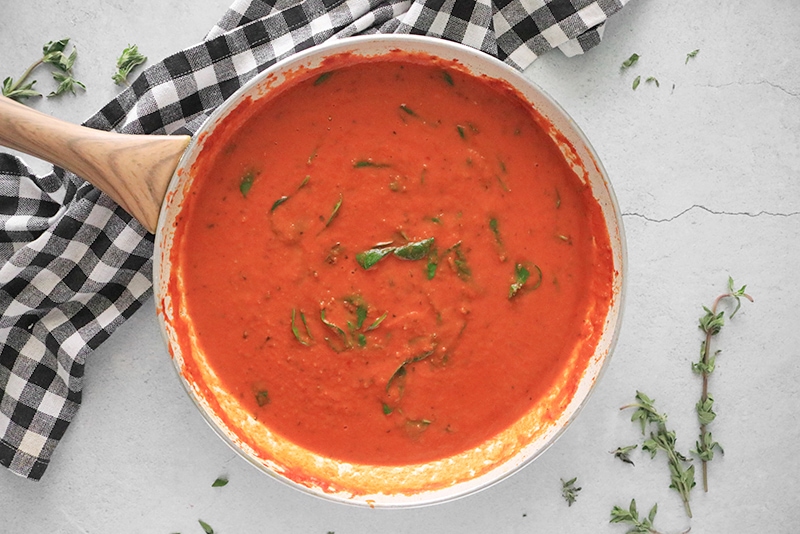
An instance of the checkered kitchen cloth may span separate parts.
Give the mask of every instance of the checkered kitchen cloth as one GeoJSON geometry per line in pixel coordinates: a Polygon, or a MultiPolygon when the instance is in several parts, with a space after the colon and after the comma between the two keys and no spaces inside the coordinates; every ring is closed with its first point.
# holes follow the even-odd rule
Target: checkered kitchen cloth
{"type": "MultiPolygon", "coordinates": [[[[153,238],[137,222],[96,189],[73,174],[57,168],[48,176],[36,177],[18,158],[0,153],[0,395],[0,463],[19,475],[38,480],[80,404],[85,357],[141,306],[151,291],[153,238]]],[[[195,133],[213,110],[251,78],[280,59],[327,40],[368,33],[400,33],[425,34],[460,42],[495,56],[522,71],[541,54],[557,47],[570,56],[598,45],[606,18],[620,9],[628,0],[429,0],[422,1],[378,0],[237,0],[203,42],[171,56],[147,69],[131,86],[84,124],[93,128],[136,134],[195,133]]]]}

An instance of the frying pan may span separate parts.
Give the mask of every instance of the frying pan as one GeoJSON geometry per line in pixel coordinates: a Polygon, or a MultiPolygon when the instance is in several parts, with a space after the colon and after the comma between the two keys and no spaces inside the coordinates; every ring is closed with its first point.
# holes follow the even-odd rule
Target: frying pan
{"type": "MultiPolygon", "coordinates": [[[[208,423],[225,442],[262,471],[303,491],[335,501],[375,507],[410,507],[446,501],[472,493],[500,481],[535,459],[562,434],[580,411],[608,363],[621,323],[626,265],[625,241],[619,209],[609,179],[591,145],[571,118],[554,100],[515,70],[485,54],[456,43],[420,36],[379,35],[344,39],[320,45],[282,61],[255,77],[216,110],[193,139],[185,136],[132,136],[98,131],[62,122],[0,97],[0,144],[34,155],[73,171],[102,190],[156,235],[154,281],[155,301],[163,335],[182,383],[208,423]],[[225,391],[196,343],[180,344],[176,331],[179,325],[192,331],[191,317],[186,314],[181,287],[180,263],[172,245],[180,221],[181,209],[195,177],[195,165],[206,144],[243,101],[269,98],[298,73],[320,68],[326,58],[345,53],[357,60],[381,55],[397,49],[454,61],[472,74],[506,81],[550,123],[549,134],[581,181],[588,183],[605,219],[614,260],[613,297],[595,353],[581,375],[577,390],[553,422],[545,423],[541,407],[536,407],[505,431],[475,448],[442,460],[409,466],[379,466],[350,464],[321,456],[288,442],[251,419],[243,428],[234,428],[215,410],[240,410],[234,397],[225,391]],[[190,362],[202,372],[193,374],[186,372],[190,362]],[[251,446],[254,441],[262,444],[258,449],[251,446]]],[[[550,391],[551,397],[559,397],[559,391],[550,391]]]]}

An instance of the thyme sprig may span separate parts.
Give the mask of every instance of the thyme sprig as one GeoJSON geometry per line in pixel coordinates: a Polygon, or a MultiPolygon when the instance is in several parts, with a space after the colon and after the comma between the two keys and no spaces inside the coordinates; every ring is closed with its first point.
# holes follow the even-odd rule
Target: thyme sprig
{"type": "Polygon", "coordinates": [[[577,480],[577,477],[573,477],[572,479],[566,481],[563,479],[561,479],[562,485],[562,495],[569,507],[576,501],[577,495],[582,489],[581,487],[576,487],[575,484],[577,480]]]}
{"type": "Polygon", "coordinates": [[[716,359],[720,351],[711,352],[711,342],[713,337],[719,333],[724,325],[724,311],[717,312],[718,307],[724,300],[735,299],[736,305],[730,316],[731,320],[741,307],[741,299],[744,298],[752,302],[753,298],[746,292],[746,284],[735,290],[733,278],[728,277],[728,291],[717,296],[710,309],[704,306],[705,313],[699,320],[699,328],[705,334],[705,338],[701,345],[700,360],[692,364],[693,371],[702,376],[702,390],[700,399],[696,405],[696,409],[700,426],[700,431],[694,452],[701,461],[703,485],[704,491],[708,492],[708,462],[713,460],[715,449],[724,454],[723,448],[713,438],[708,426],[717,417],[713,409],[714,401],[708,386],[710,374],[714,371],[716,364],[716,359]]]}
{"type": "MultiPolygon", "coordinates": [[[[662,534],[652,526],[657,512],[657,502],[651,509],[647,516],[640,519],[634,498],[633,498],[627,511],[619,506],[614,506],[611,512],[611,523],[618,523],[632,525],[626,534],[662,534]]],[[[685,530],[680,534],[688,534],[691,530],[691,526],[685,530]]]]}
{"type": "Polygon", "coordinates": [[[642,450],[649,452],[653,459],[660,449],[666,454],[671,478],[670,488],[675,489],[681,497],[688,517],[692,517],[689,496],[691,490],[696,484],[694,478],[694,465],[687,465],[691,460],[676,450],[676,434],[666,427],[667,416],[657,411],[654,405],[654,400],[638,390],[636,396],[636,402],[619,408],[622,409],[636,408],[630,420],[640,422],[643,436],[646,432],[648,427],[655,426],[655,431],[651,430],[649,438],[645,439],[642,445],[642,450]]]}

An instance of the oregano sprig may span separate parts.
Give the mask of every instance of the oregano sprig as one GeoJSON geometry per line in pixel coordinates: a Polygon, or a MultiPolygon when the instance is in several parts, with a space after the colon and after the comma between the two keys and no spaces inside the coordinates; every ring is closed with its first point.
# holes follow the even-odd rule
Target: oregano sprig
{"type": "Polygon", "coordinates": [[[53,77],[59,84],[55,90],[50,93],[49,97],[60,95],[67,91],[75,93],[76,86],[86,89],[84,84],[74,79],[72,72],[72,68],[77,57],[77,49],[73,46],[72,52],[68,55],[65,51],[70,39],[66,38],[56,41],[51,41],[43,46],[42,57],[33,62],[15,82],[10,76],[3,80],[1,91],[4,96],[18,101],[42,95],[33,88],[37,80],[25,83],[28,78],[36,68],[43,64],[50,64],[56,66],[59,70],[52,72],[53,77]]]}
{"type": "Polygon", "coordinates": [[[112,76],[112,80],[118,85],[124,84],[129,85],[127,81],[127,77],[135,67],[147,61],[147,57],[140,53],[137,45],[128,45],[123,51],[118,59],[116,64],[117,68],[117,72],[112,76]]]}
{"type": "Polygon", "coordinates": [[[636,408],[630,420],[640,422],[643,434],[646,433],[647,428],[654,425],[656,429],[650,432],[650,437],[643,441],[642,450],[649,452],[653,459],[659,450],[663,451],[667,457],[671,480],[670,487],[676,490],[681,497],[688,517],[692,517],[689,496],[691,490],[695,485],[693,465],[687,465],[691,460],[676,450],[676,434],[666,427],[667,416],[657,411],[654,405],[654,400],[638,390],[636,396],[636,402],[622,407],[620,409],[636,408]]]}
{"type": "MultiPolygon", "coordinates": [[[[617,506],[612,507],[610,523],[629,524],[631,527],[626,534],[662,534],[652,526],[657,512],[657,502],[651,509],[646,517],[640,518],[636,505],[635,499],[632,499],[628,509],[617,506]]],[[[686,534],[692,530],[690,526],[680,534],[686,534]]]]}
{"type": "Polygon", "coordinates": [[[725,300],[733,299],[736,304],[730,318],[732,319],[741,307],[741,299],[744,298],[752,302],[753,298],[746,292],[746,284],[735,290],[733,278],[728,277],[728,291],[717,296],[710,309],[704,306],[705,313],[699,320],[699,328],[706,335],[701,345],[700,360],[692,364],[692,370],[702,376],[702,390],[700,399],[696,405],[697,414],[700,425],[700,432],[694,452],[701,461],[703,485],[704,491],[708,492],[708,462],[713,459],[715,450],[725,453],[720,444],[714,441],[708,426],[717,417],[713,409],[714,400],[708,389],[709,375],[714,371],[716,364],[716,359],[720,351],[711,352],[711,342],[713,337],[719,333],[724,325],[724,311],[717,312],[718,306],[725,300]]]}

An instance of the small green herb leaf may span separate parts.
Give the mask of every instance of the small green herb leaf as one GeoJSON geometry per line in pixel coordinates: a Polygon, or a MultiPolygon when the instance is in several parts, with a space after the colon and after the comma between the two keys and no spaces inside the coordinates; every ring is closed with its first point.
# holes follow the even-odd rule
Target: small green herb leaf
{"type": "Polygon", "coordinates": [[[390,415],[393,411],[393,410],[388,404],[384,403],[382,403],[382,410],[384,415],[390,415]]]}
{"type": "Polygon", "coordinates": [[[428,259],[426,267],[426,276],[428,280],[432,280],[435,276],[438,266],[438,253],[437,249],[433,248],[428,256],[428,259]]]}
{"type": "Polygon", "coordinates": [[[619,447],[615,450],[611,452],[614,456],[622,461],[631,465],[635,465],[633,461],[631,460],[629,455],[632,450],[636,449],[639,446],[635,444],[634,445],[619,447]]]}
{"type": "Polygon", "coordinates": [[[696,49],[690,52],[686,55],[685,64],[688,64],[688,61],[693,58],[695,58],[698,54],[700,50],[698,49],[696,49]]]}
{"type": "Polygon", "coordinates": [[[394,250],[392,247],[387,247],[383,248],[375,248],[356,254],[356,261],[365,270],[370,268],[383,258],[389,254],[394,250]]]}
{"type": "Polygon", "coordinates": [[[274,202],[270,210],[270,212],[274,212],[277,207],[286,202],[289,198],[289,196],[282,196],[274,202]]]}
{"type": "Polygon", "coordinates": [[[334,332],[341,337],[345,344],[345,345],[349,345],[347,340],[347,336],[344,330],[326,319],[326,314],[324,308],[320,312],[321,321],[327,326],[334,332]]]}
{"type": "MultiPolygon", "coordinates": [[[[308,346],[311,344],[302,338],[296,325],[296,311],[293,307],[291,317],[291,328],[292,332],[297,340],[299,342],[303,345],[308,346]]],[[[306,334],[309,339],[314,340],[309,329],[304,313],[301,310],[300,316],[306,330],[306,334]]]]}
{"type": "Polygon", "coordinates": [[[648,83],[655,83],[656,87],[660,87],[660,83],[659,83],[658,79],[652,76],[650,76],[646,78],[645,82],[648,83]]]}
{"type": "Polygon", "coordinates": [[[399,107],[400,109],[409,115],[413,116],[417,116],[417,114],[405,104],[401,104],[399,107]]]}
{"type": "Polygon", "coordinates": [[[334,206],[331,214],[327,220],[325,224],[326,229],[331,223],[337,215],[342,205],[343,201],[343,195],[340,193],[339,199],[334,206]]]}
{"type": "Polygon", "coordinates": [[[212,483],[212,487],[222,487],[226,486],[229,482],[229,480],[225,477],[219,477],[212,483]]]}
{"type": "Polygon", "coordinates": [[[388,312],[386,312],[374,321],[371,325],[367,327],[366,331],[368,332],[375,329],[385,320],[388,315],[388,312]]]}
{"type": "Polygon", "coordinates": [[[530,290],[535,290],[541,285],[543,277],[541,269],[536,264],[526,264],[518,263],[515,265],[514,276],[514,282],[510,285],[508,297],[510,299],[519,293],[519,292],[528,281],[531,274],[531,269],[535,270],[538,276],[538,280],[529,287],[530,290]]]}
{"type": "Polygon", "coordinates": [[[614,506],[611,512],[610,523],[618,523],[630,525],[631,527],[626,534],[660,534],[654,529],[653,524],[657,511],[657,504],[652,507],[647,518],[640,519],[634,498],[631,502],[628,511],[618,506],[614,506]]]}
{"type": "Polygon", "coordinates": [[[36,83],[36,79],[25,85],[19,86],[19,81],[15,84],[12,78],[8,77],[3,82],[2,92],[3,96],[19,101],[32,97],[43,96],[38,92],[32,89],[36,83]]]}
{"type": "Polygon", "coordinates": [[[632,89],[635,90],[637,89],[640,84],[641,80],[641,76],[637,76],[634,80],[632,85],[632,89]]]}
{"type": "Polygon", "coordinates": [[[466,256],[461,247],[461,242],[457,242],[451,249],[454,253],[453,265],[459,278],[465,281],[469,280],[471,277],[471,270],[468,265],[466,256]]]}
{"type": "Polygon", "coordinates": [[[322,74],[314,81],[314,86],[318,86],[325,82],[326,81],[332,76],[333,72],[327,72],[322,74]]]}
{"type": "Polygon", "coordinates": [[[254,172],[249,171],[241,178],[239,187],[241,192],[244,197],[247,197],[256,177],[254,172]]]}
{"type": "Polygon", "coordinates": [[[629,58],[624,61],[623,62],[621,66],[622,69],[626,69],[632,66],[639,60],[641,56],[636,53],[633,53],[629,58]]]}
{"type": "Polygon", "coordinates": [[[75,95],[76,93],[75,86],[78,86],[85,90],[86,88],[84,84],[74,79],[71,74],[64,72],[59,72],[57,71],[52,73],[54,80],[59,83],[58,87],[47,96],[50,97],[55,97],[68,91],[75,95]]]}
{"type": "Polygon", "coordinates": [[[454,86],[454,81],[450,74],[446,71],[442,71],[442,76],[444,80],[448,85],[453,86],[454,86]]]}
{"type": "Polygon", "coordinates": [[[359,160],[354,163],[354,168],[365,168],[369,167],[376,168],[386,168],[390,167],[390,164],[384,163],[374,162],[371,160],[359,160]]]}
{"type": "Polygon", "coordinates": [[[202,520],[198,520],[198,521],[200,525],[203,529],[205,533],[206,534],[214,534],[214,531],[212,527],[208,524],[202,520]]]}
{"type": "Polygon", "coordinates": [[[421,241],[409,243],[403,246],[394,249],[394,255],[401,259],[414,261],[422,259],[428,256],[432,246],[434,245],[434,238],[432,237],[421,241]]]}
{"type": "Polygon", "coordinates": [[[142,64],[147,61],[147,57],[138,52],[138,45],[128,45],[123,51],[118,59],[116,64],[117,68],[117,72],[112,76],[112,80],[118,85],[127,84],[127,77],[135,67],[142,64]]]}
{"type": "Polygon", "coordinates": [[[257,391],[255,395],[257,404],[260,407],[267,405],[271,402],[269,394],[267,390],[261,390],[257,391]]]}
{"type": "Polygon", "coordinates": [[[576,500],[577,494],[581,491],[582,487],[575,487],[575,483],[577,479],[577,476],[567,481],[561,479],[562,485],[562,495],[570,507],[576,500]]]}
{"type": "Polygon", "coordinates": [[[466,139],[466,135],[464,127],[460,126],[462,125],[457,125],[456,127],[459,135],[462,139],[466,139]]]}

